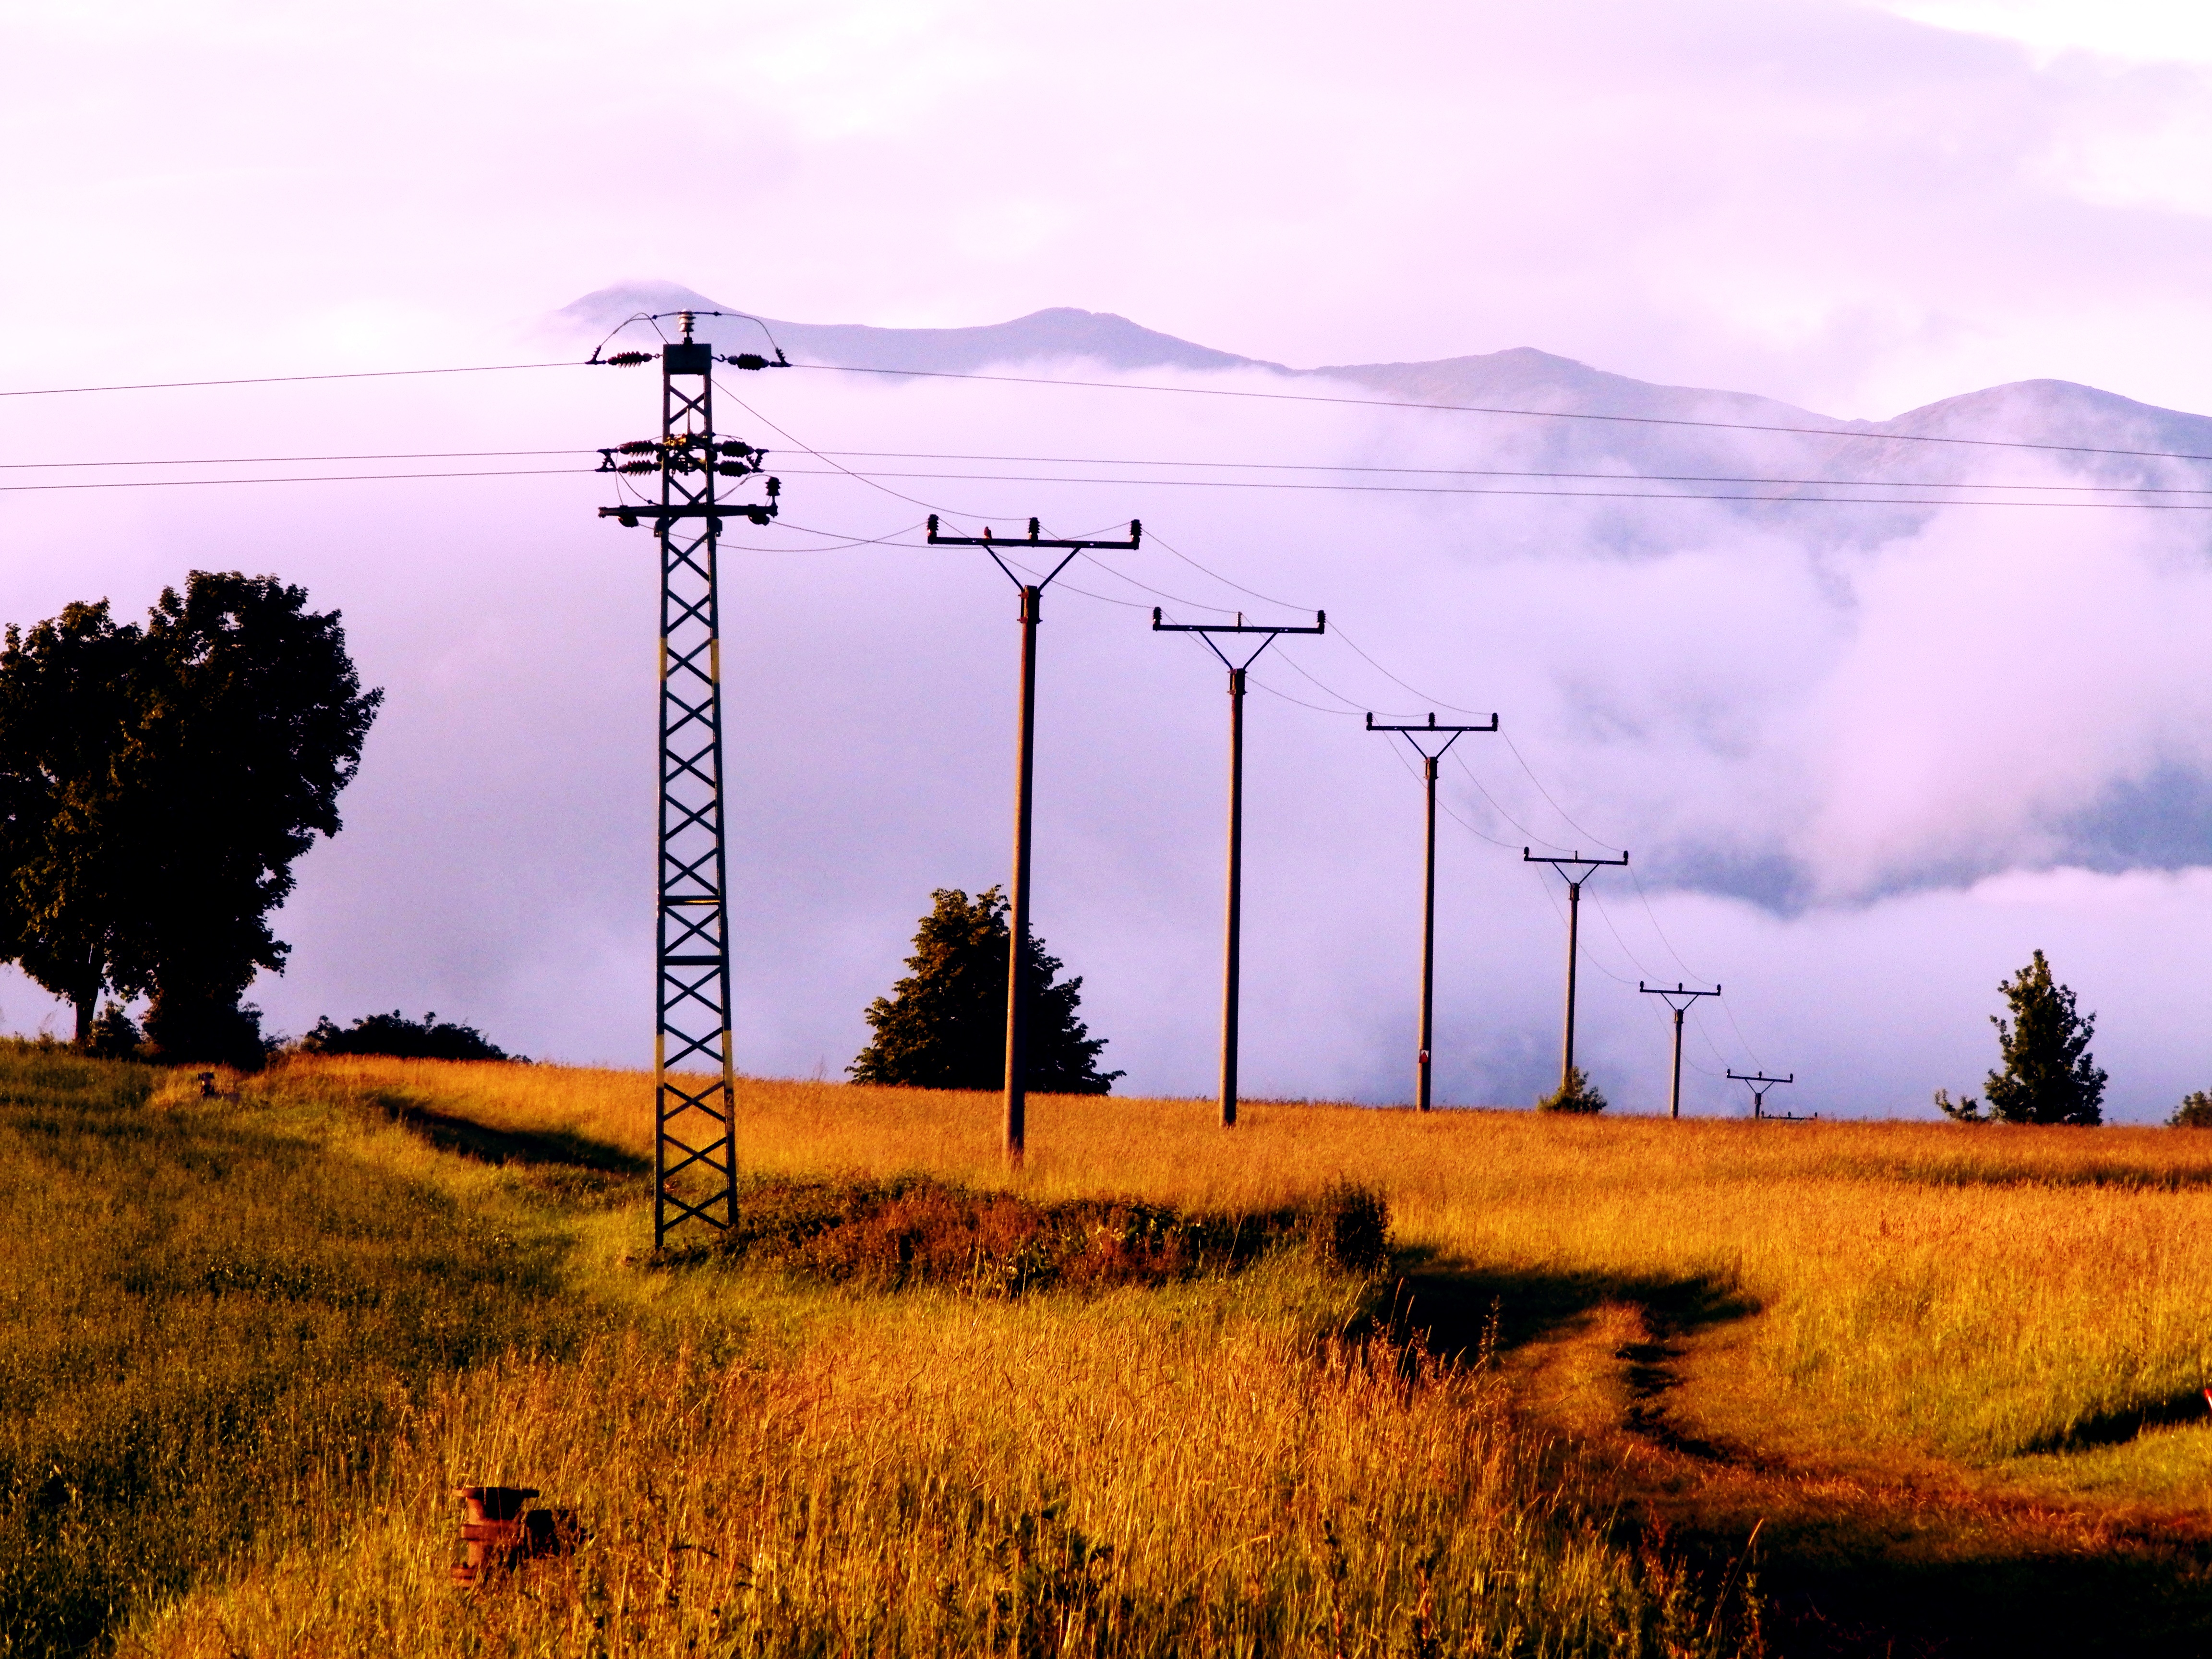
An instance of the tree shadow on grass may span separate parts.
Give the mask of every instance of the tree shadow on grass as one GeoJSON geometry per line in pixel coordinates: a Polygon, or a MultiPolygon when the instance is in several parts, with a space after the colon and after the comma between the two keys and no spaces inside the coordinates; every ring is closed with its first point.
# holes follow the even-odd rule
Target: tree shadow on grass
{"type": "Polygon", "coordinates": [[[434,1149],[496,1166],[554,1165],[614,1176],[641,1177],[650,1173],[652,1161],[627,1150],[563,1128],[522,1131],[501,1129],[398,1097],[382,1097],[378,1103],[387,1118],[424,1139],[434,1149]]]}
{"type": "Polygon", "coordinates": [[[2202,1425],[2212,1415],[2212,1405],[2203,1389],[2191,1389],[2177,1392],[2163,1399],[2103,1412],[2081,1419],[2069,1429],[2028,1443],[2023,1449],[2029,1454],[2072,1451],[2123,1444],[2153,1429],[2202,1425]]]}
{"type": "MultiPolygon", "coordinates": [[[[1955,1555],[1913,1559],[1911,1531],[1931,1525],[1927,1516],[1899,1515],[1887,1522],[1863,1516],[1765,1525],[1751,1550],[1759,1589],[1771,1611],[1767,1633],[1778,1659],[1816,1659],[1868,1654],[2049,1659],[2109,1654],[2163,1659],[2212,1653],[2212,1553],[2203,1539],[2135,1534],[2089,1546],[2056,1538],[2046,1547],[1977,1541],[1970,1516],[1958,1528],[1955,1555]]],[[[1705,1533],[1700,1553],[1742,1555],[1747,1541],[1741,1531],[1705,1533]]]]}
{"type": "MultiPolygon", "coordinates": [[[[1877,1655],[1914,1659],[2118,1655],[2159,1659],[2212,1654],[2212,1528],[2142,1521],[2086,1534],[2075,1519],[2024,1504],[1906,1487],[1830,1498],[1806,1490],[1803,1470],[1762,1454],[1686,1435],[1669,1423],[1662,1396],[1675,1383],[1676,1340],[1756,1314],[1757,1301],[1718,1279],[1455,1267],[1425,1253],[1406,1252],[1386,1319],[1394,1335],[1419,1334],[1432,1354],[1469,1361],[1559,1337],[1607,1304],[1641,1310],[1649,1336],[1614,1352],[1629,1395],[1621,1428],[1665,1449],[1727,1474],[1719,1487],[1667,1478],[1653,1489],[1625,1491],[1618,1524],[1683,1553],[1711,1583],[1748,1567],[1768,1610],[1767,1650],[1778,1659],[1877,1655]]],[[[2193,1392],[2080,1423],[2053,1450],[2117,1443],[2153,1427],[2197,1420],[2208,1413],[2203,1395],[2193,1392]]]]}
{"type": "MultiPolygon", "coordinates": [[[[1648,1328],[1658,1341],[1746,1317],[1759,1311],[1757,1301],[1710,1275],[1665,1276],[1449,1266],[1424,1253],[1407,1252],[1392,1299],[1389,1318],[1394,1331],[1419,1332],[1429,1352],[1440,1358],[1468,1360],[1484,1351],[1510,1352],[1562,1332],[1601,1306],[1627,1304],[1642,1310],[1648,1328]]],[[[1663,1348],[1655,1348],[1651,1361],[1667,1357],[1663,1348]]]]}

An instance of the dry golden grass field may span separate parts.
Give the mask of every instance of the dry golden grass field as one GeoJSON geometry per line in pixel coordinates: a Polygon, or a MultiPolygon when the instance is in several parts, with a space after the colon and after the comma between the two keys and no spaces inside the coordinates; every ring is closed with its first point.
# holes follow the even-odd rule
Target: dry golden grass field
{"type": "MultiPolygon", "coordinates": [[[[149,1249],[197,1262],[165,1320],[224,1320],[249,1279],[277,1330],[338,1315],[295,1365],[225,1394],[251,1519],[112,1560],[61,1520],[24,1519],[22,1471],[154,1409],[129,1391],[219,1370],[224,1348],[161,1350],[158,1322],[90,1368],[94,1389],[27,1389],[11,1538],[46,1551],[18,1596],[57,1630],[158,1655],[544,1653],[1903,1654],[2212,1653],[2212,1437],[2203,1393],[2212,1362],[2212,1136],[2182,1131],[1602,1119],[1255,1103],[1224,1133],[1207,1102],[1033,1097],[1026,1168],[1000,1166],[992,1097],[767,1081],[742,1086],[739,1154],[750,1178],[848,1182],[923,1175],[1044,1205],[1115,1197],[1191,1217],[1312,1209],[1351,1182],[1388,1203],[1394,1253],[1379,1272],[1348,1272],[1291,1249],[1159,1283],[1014,1295],[955,1282],[890,1290],[713,1252],[661,1260],[649,1249],[650,1079],[548,1066],[295,1060],[204,1103],[166,1078],[85,1100],[104,1139],[65,1156],[39,1139],[56,1084],[23,1085],[3,1177],[184,1146],[175,1204],[131,1226],[149,1249]],[[450,1588],[462,1481],[526,1484],[578,1516],[581,1547],[468,1594],[450,1588]],[[289,1201],[222,1194],[257,1157],[283,1174],[289,1201]],[[376,1269],[330,1263],[380,1227],[376,1269]]],[[[19,1239],[3,1265],[18,1320],[131,1304],[131,1265],[100,1287],[19,1239]]],[[[48,1202],[47,1237],[90,1238],[131,1206],[91,1193],[48,1202]]],[[[173,1489],[116,1450],[116,1503],[156,1510],[173,1489]]],[[[0,1380],[52,1375],[70,1338],[0,1355],[0,1380]]]]}

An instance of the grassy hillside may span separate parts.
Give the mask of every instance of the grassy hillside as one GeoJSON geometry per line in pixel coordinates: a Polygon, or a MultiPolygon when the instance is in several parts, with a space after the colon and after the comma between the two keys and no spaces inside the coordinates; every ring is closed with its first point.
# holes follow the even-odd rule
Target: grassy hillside
{"type": "MultiPolygon", "coordinates": [[[[1274,1246],[1076,1291],[1030,1291],[1007,1276],[892,1291],[841,1281],[797,1255],[651,1257],[635,1152],[593,1109],[640,1082],[521,1068],[337,1062],[284,1067],[204,1101],[190,1082],[31,1048],[0,1054],[0,1158],[20,1228],[10,1231],[5,1499],[8,1651],[76,1651],[103,1641],[158,1654],[890,1651],[1709,1653],[1740,1650],[1757,1617],[1740,1567],[1674,1553],[1610,1513],[1611,1494],[1565,1444],[1519,1419],[1497,1374],[1436,1364],[1374,1318],[1387,1282],[1347,1271],[1283,1214],[1343,1200],[1146,1211],[1147,1222],[1197,1240],[1273,1227],[1274,1246]],[[460,1481],[526,1483],[579,1513],[584,1546],[473,1595],[452,1587],[460,1481]]],[[[941,1211],[1004,1216],[1006,1206],[944,1203],[941,1211]]]]}
{"type": "Polygon", "coordinates": [[[2212,1269],[2190,1245],[2212,1218],[2212,1138],[2179,1132],[1576,1120],[1256,1104],[1225,1134],[1206,1103],[1033,1099],[1028,1168],[1001,1169],[988,1097],[750,1083],[740,1100],[750,1250],[653,1257],[644,1193],[650,1081],[635,1073],[362,1060],[292,1064],[207,1102],[149,1073],[21,1049],[0,1060],[0,1176],[10,1188],[4,1376],[12,1403],[0,1559],[15,1652],[71,1647],[100,1632],[158,1654],[432,1652],[1735,1653],[2203,1651],[2212,1624],[2206,1408],[2212,1269]],[[514,1481],[580,1512],[588,1541],[495,1592],[453,1592],[460,1481],[514,1481]],[[1184,1239],[1267,1236],[1281,1248],[1150,1255],[1121,1275],[919,1272],[915,1262],[999,1262],[992,1228],[1091,1229],[1122,1262],[1137,1212],[1184,1239]],[[1300,1244],[1349,1181],[1387,1202],[1396,1249],[1387,1272],[1363,1276],[1300,1244]],[[896,1271],[870,1267],[868,1228],[903,1229],[896,1271]]]}

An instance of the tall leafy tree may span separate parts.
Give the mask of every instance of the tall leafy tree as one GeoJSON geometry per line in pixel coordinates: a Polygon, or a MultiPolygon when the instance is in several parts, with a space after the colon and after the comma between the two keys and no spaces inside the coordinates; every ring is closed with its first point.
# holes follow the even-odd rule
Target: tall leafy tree
{"type": "MultiPolygon", "coordinates": [[[[1010,945],[1007,902],[995,886],[971,899],[963,890],[935,890],[932,911],[921,919],[906,976],[895,982],[890,997],[875,999],[865,1014],[874,1036],[848,1071],[858,1082],[933,1088],[992,1089],[1004,1082],[1007,969],[1010,945]]],[[[1030,1012],[1026,1087],[1045,1092],[1107,1094],[1122,1072],[1100,1073],[1097,1063],[1106,1040],[1091,1037],[1077,1012],[1082,979],[1057,979],[1064,964],[1030,934],[1022,965],[1030,1012]]]]}
{"type": "Polygon", "coordinates": [[[135,927],[127,829],[143,637],[135,626],[115,624],[105,602],[69,605],[58,617],[25,630],[10,624],[0,649],[0,959],[14,960],[39,984],[74,1006],[77,1042],[89,1042],[100,996],[110,986],[143,989],[149,964],[135,927]]]}
{"type": "Polygon", "coordinates": [[[282,971],[289,948],[272,933],[269,915],[294,889],[293,864],[316,836],[339,831],[337,795],[353,777],[382,692],[362,690],[337,613],[311,611],[305,590],[270,577],[193,571],[182,591],[165,590],[143,629],[112,625],[105,605],[76,606],[20,637],[11,629],[0,659],[0,860],[7,891],[0,945],[47,988],[76,1005],[80,1040],[89,1038],[94,1003],[103,988],[151,996],[145,1033],[161,1057],[248,1061],[259,1056],[258,1022],[241,995],[258,969],[282,971]]]}
{"type": "Polygon", "coordinates": [[[2095,1065],[2088,1046],[2094,1036],[2095,1016],[2079,1013],[2075,992],[2054,981],[2044,952],[2036,950],[2030,963],[1997,988],[2008,1003],[2012,1019],[1990,1017],[1998,1034],[2001,1069],[1990,1072],[1984,1082],[1987,1115],[1972,1096],[1954,1103],[1945,1090],[1936,1091],[1936,1104],[1957,1121],[2093,1126],[2101,1124],[2101,1102],[2108,1074],[2095,1065]]]}

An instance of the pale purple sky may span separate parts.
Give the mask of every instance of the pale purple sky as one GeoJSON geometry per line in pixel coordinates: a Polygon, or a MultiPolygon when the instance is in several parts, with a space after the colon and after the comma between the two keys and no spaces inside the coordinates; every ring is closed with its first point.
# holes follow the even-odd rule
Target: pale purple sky
{"type": "Polygon", "coordinates": [[[0,281],[14,317],[0,362],[318,363],[469,342],[621,276],[674,278],[776,316],[894,324],[980,323],[1058,303],[1116,312],[1218,347],[1294,363],[1435,357],[1530,343],[1644,378],[1757,391],[1845,415],[1879,416],[1977,385],[2049,374],[2182,408],[2212,407],[2212,358],[2196,309],[2212,275],[2207,26],[2172,5],[1702,0],[1389,5],[1115,3],[403,3],[338,7],[105,3],[10,10],[4,199],[18,248],[0,281]]]}
{"type": "MultiPolygon", "coordinates": [[[[569,355],[544,314],[620,278],[672,279],[775,317],[908,325],[980,324],[1058,304],[1115,312],[1206,345],[1297,365],[1432,358],[1529,344],[1640,378],[1751,392],[1875,418],[1991,383],[2050,376],[2211,412],[2212,29],[2148,6],[1759,4],[1132,5],[58,7],[0,20],[9,70],[0,388],[569,355]]],[[[1874,542],[1669,507],[1625,531],[1617,514],[1152,495],[1079,502],[1126,515],[1251,586],[1320,606],[1399,674],[1445,701],[1499,710],[1559,806],[1494,746],[1471,757],[1486,789],[1544,836],[1595,828],[1659,860],[1587,926],[1586,1054],[1625,1106],[1650,1109],[1663,1054],[1638,975],[1720,977],[1727,1009],[1702,1011],[1694,1108],[1737,1109],[1723,1066],[1798,1068],[1807,1109],[1908,1113],[1980,1076],[1995,981],[2040,945],[2099,1010],[2119,1111],[2149,1118],[2212,1076],[2191,993],[2212,965],[2212,837],[2084,860],[2081,815],[2212,799],[2212,708],[2199,664],[2212,590],[2196,514],[2030,520],[1954,512],[1874,542]],[[1804,885],[1789,906],[1757,902],[1759,860],[1792,860],[1804,885]]],[[[338,842],[303,863],[293,973],[255,992],[283,1030],[398,1004],[474,1019],[533,1054],[638,1063],[649,1051],[651,568],[592,516],[590,478],[0,495],[0,618],[27,621],[103,592],[132,613],[192,564],[278,570],[346,611],[366,677],[392,691],[338,842]]],[[[996,574],[860,550],[813,558],[732,556],[733,764],[744,777],[740,1050],[761,1071],[842,1069],[933,885],[1003,878],[1010,601],[996,574]]],[[[1194,1093],[1209,1086],[1218,874],[1218,675],[1141,631],[1147,597],[1051,602],[1038,916],[1137,1087],[1194,1093]]],[[[1255,1090],[1395,1098],[1409,1069],[1416,794],[1371,738],[1273,703],[1255,713],[1246,1073],[1255,1090]]],[[[572,447],[641,435],[649,386],[583,374],[0,402],[0,459],[572,447]]],[[[1416,422],[767,378],[758,409],[818,447],[1470,462],[1466,433],[1416,422]]],[[[1441,998],[1447,1097],[1526,1100],[1556,1043],[1557,915],[1505,852],[1453,838],[1441,998]]],[[[887,534],[916,514],[865,492],[793,475],[793,520],[887,534]]],[[[1405,703],[1333,639],[1297,659],[1357,702],[1405,703]]],[[[46,1001],[0,975],[0,1025],[36,1027],[46,1001]]],[[[1517,849],[1521,835],[1458,782],[1455,805],[1517,849]]],[[[1145,578],[1224,603],[1188,570],[1145,578]]],[[[999,486],[961,499],[1039,510],[999,486]]]]}

